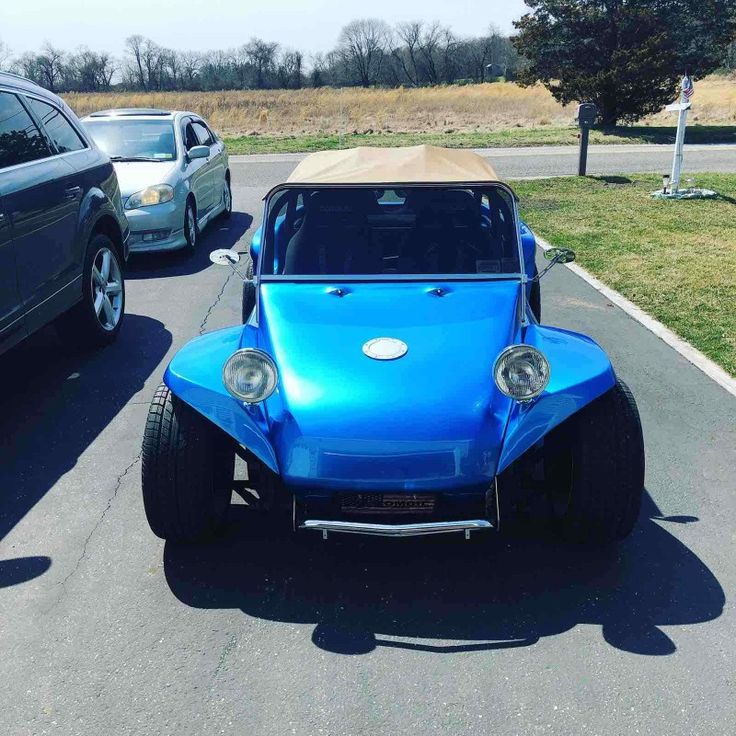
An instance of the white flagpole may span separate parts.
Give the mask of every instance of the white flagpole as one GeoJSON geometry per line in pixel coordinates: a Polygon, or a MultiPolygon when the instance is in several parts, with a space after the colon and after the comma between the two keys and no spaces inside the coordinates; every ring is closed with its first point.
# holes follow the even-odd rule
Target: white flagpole
{"type": "Polygon", "coordinates": [[[676,136],[675,147],[671,176],[671,191],[676,193],[679,189],[683,159],[684,138],[685,134],[687,114],[688,114],[689,104],[681,106],[678,112],[678,124],[676,136]]]}
{"type": "Polygon", "coordinates": [[[691,104],[688,100],[683,88],[681,90],[680,99],[679,103],[668,106],[667,110],[678,112],[678,123],[676,137],[674,154],[670,182],[670,192],[677,193],[679,189],[683,159],[683,153],[687,114],[691,104]]]}

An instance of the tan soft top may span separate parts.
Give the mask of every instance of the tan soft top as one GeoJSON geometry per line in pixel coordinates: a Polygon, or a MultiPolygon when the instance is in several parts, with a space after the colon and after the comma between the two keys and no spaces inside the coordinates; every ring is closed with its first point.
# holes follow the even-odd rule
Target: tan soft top
{"type": "Polygon", "coordinates": [[[499,181],[497,174],[486,160],[469,150],[450,149],[425,145],[391,148],[361,147],[344,150],[325,151],[312,154],[299,163],[287,180],[287,184],[324,184],[347,185],[367,184],[372,185],[383,184],[482,183],[499,181]]]}

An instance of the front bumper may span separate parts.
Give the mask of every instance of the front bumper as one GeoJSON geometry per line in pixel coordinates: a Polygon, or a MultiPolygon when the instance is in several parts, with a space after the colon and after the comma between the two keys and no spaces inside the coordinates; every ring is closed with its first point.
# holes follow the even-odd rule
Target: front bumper
{"type": "Polygon", "coordinates": [[[400,504],[401,494],[387,494],[387,505],[382,505],[376,497],[382,494],[354,494],[353,498],[343,497],[342,503],[336,503],[336,497],[329,499],[310,498],[294,499],[293,521],[295,530],[320,531],[325,540],[330,532],[390,537],[404,537],[456,533],[463,533],[467,540],[472,532],[500,529],[499,489],[495,479],[490,488],[483,492],[450,497],[443,503],[441,497],[436,499],[422,494],[405,494],[405,502],[400,504]],[[366,495],[368,499],[365,504],[355,503],[356,499],[366,501],[366,495]]]}
{"type": "Polygon", "coordinates": [[[299,527],[303,529],[321,531],[323,538],[327,538],[329,532],[395,537],[421,536],[461,532],[465,534],[465,539],[469,538],[470,532],[493,529],[494,525],[489,520],[483,519],[430,522],[402,524],[371,523],[351,521],[327,520],[305,520],[299,527]]]}
{"type": "Polygon", "coordinates": [[[185,247],[186,243],[184,232],[184,209],[175,199],[171,202],[125,211],[130,227],[129,247],[132,253],[176,250],[185,247]]]}

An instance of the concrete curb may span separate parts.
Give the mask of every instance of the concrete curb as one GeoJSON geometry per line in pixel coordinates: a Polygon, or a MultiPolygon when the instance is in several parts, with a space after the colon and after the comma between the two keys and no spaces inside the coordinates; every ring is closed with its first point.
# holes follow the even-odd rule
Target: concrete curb
{"type": "MultiPolygon", "coordinates": [[[[736,379],[732,378],[726,371],[672,331],[631,302],[616,291],[607,286],[583,268],[575,263],[564,264],[574,273],[594,288],[628,315],[658,337],[730,394],[736,397],[736,379]]],[[[552,247],[548,242],[535,233],[536,241],[542,250],[547,250],[552,247]]]]}

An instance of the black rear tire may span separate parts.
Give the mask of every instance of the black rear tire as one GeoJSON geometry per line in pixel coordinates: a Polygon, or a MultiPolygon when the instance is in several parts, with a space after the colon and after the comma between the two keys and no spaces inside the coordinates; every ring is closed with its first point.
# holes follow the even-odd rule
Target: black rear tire
{"type": "Polygon", "coordinates": [[[256,294],[256,290],[253,281],[253,263],[251,258],[246,269],[246,275],[249,281],[243,281],[242,298],[242,323],[246,324],[255,306],[256,294]]]}
{"type": "Polygon", "coordinates": [[[102,347],[110,344],[116,339],[124,320],[125,312],[125,285],[123,273],[123,261],[117,246],[107,234],[99,233],[91,237],[85,255],[82,273],[82,300],[67,312],[59,317],[56,323],[57,331],[65,344],[78,348],[102,347]],[[92,269],[102,253],[108,253],[110,259],[114,261],[116,270],[119,275],[119,291],[114,298],[120,310],[115,324],[103,324],[103,312],[98,316],[95,304],[98,296],[92,276],[92,269]]]}
{"type": "Polygon", "coordinates": [[[235,453],[232,441],[212,423],[174,395],[166,385],[161,384],[152,399],[145,428],[142,451],[142,487],[145,512],[152,531],[161,538],[174,541],[194,541],[210,537],[223,523],[230,503],[233,484],[235,453]]]}
{"type": "Polygon", "coordinates": [[[635,401],[628,387],[618,379],[616,385],[551,433],[545,441],[545,471],[552,515],[564,536],[572,541],[605,545],[624,538],[631,532],[638,518],[644,486],[645,458],[641,422],[635,401]]]}

